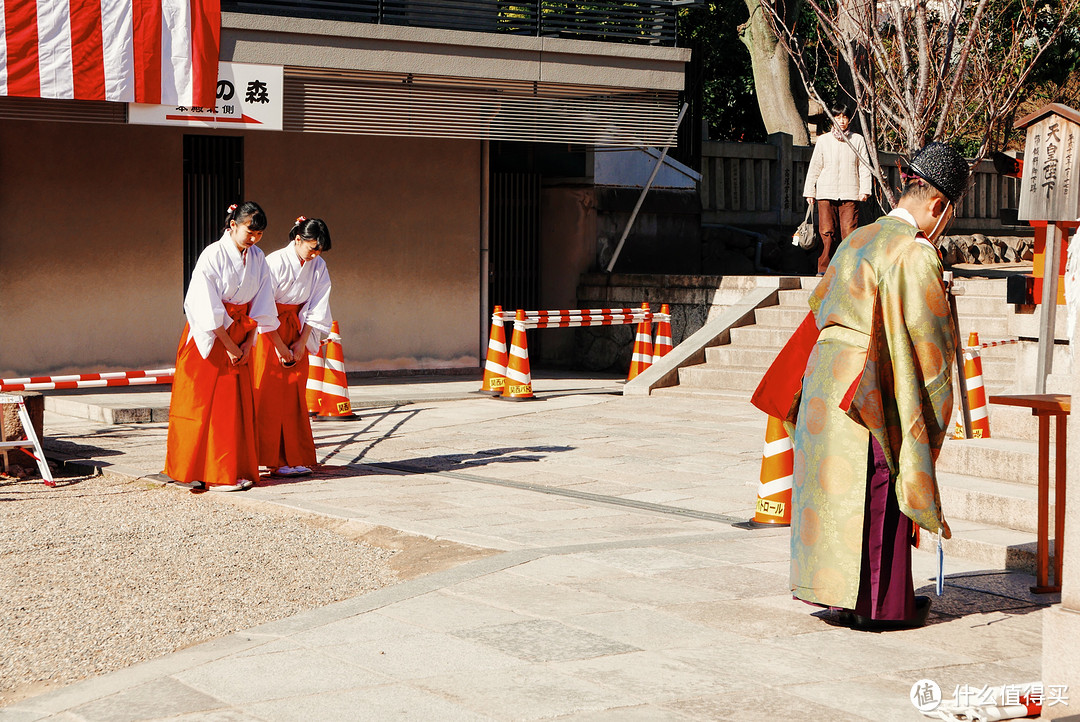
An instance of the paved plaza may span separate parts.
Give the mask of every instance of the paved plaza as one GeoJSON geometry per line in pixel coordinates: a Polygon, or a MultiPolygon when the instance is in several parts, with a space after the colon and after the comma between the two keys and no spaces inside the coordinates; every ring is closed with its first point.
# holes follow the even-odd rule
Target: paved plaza
{"type": "MultiPolygon", "coordinates": [[[[1032,576],[946,558],[945,596],[936,598],[927,628],[885,633],[858,632],[835,624],[832,614],[793,600],[788,590],[788,529],[743,529],[755,506],[766,418],[742,396],[662,394],[623,398],[617,380],[539,377],[536,402],[503,402],[474,394],[478,381],[447,378],[358,383],[350,390],[361,419],[314,424],[322,470],[311,479],[270,482],[243,494],[250,499],[492,550],[492,554],[335,604],[244,631],[0,708],[0,720],[533,720],[924,720],[909,698],[914,682],[933,679],[950,697],[957,685],[1007,685],[1041,681],[1042,613],[1058,596],[1031,596],[1032,576]]],[[[79,463],[95,463],[114,473],[151,478],[163,469],[166,424],[107,424],[92,418],[105,404],[167,406],[166,392],[124,396],[68,395],[70,416],[46,413],[49,446],[79,463]]],[[[916,593],[933,595],[936,558],[914,551],[916,593]]]]}

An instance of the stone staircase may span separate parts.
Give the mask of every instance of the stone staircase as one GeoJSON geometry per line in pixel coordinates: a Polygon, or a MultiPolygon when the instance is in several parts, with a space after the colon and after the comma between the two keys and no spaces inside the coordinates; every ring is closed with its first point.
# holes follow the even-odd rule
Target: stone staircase
{"type": "MultiPolygon", "coordinates": [[[[947,554],[986,564],[989,569],[1006,568],[1034,571],[1037,522],[1037,420],[1025,409],[994,405],[989,408],[991,439],[947,440],[939,457],[938,468],[943,507],[954,537],[944,542],[947,554]]],[[[718,395],[748,397],[783,344],[808,311],[807,300],[818,278],[803,278],[799,288],[778,291],[778,305],[756,309],[754,324],[730,329],[730,343],[706,348],[706,363],[679,368],[679,386],[657,390],[653,393],[706,396],[718,395]]],[[[1017,335],[1013,307],[1005,301],[1005,279],[959,279],[965,293],[957,298],[961,330],[966,343],[969,331],[977,331],[981,341],[997,340],[1017,335]]],[[[983,378],[988,394],[1032,392],[1017,380],[1017,369],[1027,366],[1036,343],[1029,341],[982,350],[983,378]]],[[[1053,378],[1063,376],[1060,372],[1048,379],[1048,389],[1054,390],[1053,378]]],[[[923,547],[932,543],[928,535],[922,535],[923,547]]]]}

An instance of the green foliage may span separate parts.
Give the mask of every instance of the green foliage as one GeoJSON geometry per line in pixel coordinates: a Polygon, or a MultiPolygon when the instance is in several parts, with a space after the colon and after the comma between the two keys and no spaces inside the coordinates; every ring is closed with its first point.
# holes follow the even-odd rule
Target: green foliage
{"type": "Polygon", "coordinates": [[[755,94],[750,53],[738,38],[738,25],[747,18],[746,6],[742,0],[724,0],[720,2],[708,2],[680,12],[678,27],[678,44],[691,49],[700,68],[703,117],[708,122],[710,139],[717,140],[762,141],[767,137],[755,94]]]}

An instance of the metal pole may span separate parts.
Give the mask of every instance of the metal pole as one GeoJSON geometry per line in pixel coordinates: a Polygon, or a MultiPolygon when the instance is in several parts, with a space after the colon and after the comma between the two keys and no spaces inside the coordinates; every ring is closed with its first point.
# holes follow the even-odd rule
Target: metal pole
{"type": "Polygon", "coordinates": [[[957,344],[955,352],[955,359],[959,390],[959,405],[964,435],[966,439],[972,438],[972,431],[970,409],[968,397],[967,379],[965,374],[963,352],[964,345],[960,331],[956,295],[962,295],[964,289],[956,287],[953,280],[953,274],[950,270],[944,273],[946,282],[951,314],[957,340],[957,344]]]}
{"type": "Polygon", "coordinates": [[[1046,227],[1046,235],[1044,249],[1044,259],[1041,315],[1039,329],[1038,356],[1035,383],[1035,394],[1046,394],[1046,378],[1052,371],[1056,321],[1056,313],[1058,290],[1058,276],[1061,241],[1061,231],[1055,222],[1049,222],[1046,227]]]}
{"type": "Polygon", "coordinates": [[[479,259],[480,303],[479,356],[481,368],[485,363],[488,341],[487,335],[490,310],[490,230],[490,149],[488,140],[481,140],[481,195],[479,212],[480,216],[480,250],[479,259]]]}
{"type": "Polygon", "coordinates": [[[636,203],[611,259],[607,265],[606,272],[611,273],[624,245],[627,237],[634,223],[646,196],[660,168],[663,164],[669,149],[675,142],[677,131],[688,108],[688,103],[684,103],[680,111],[673,129],[671,138],[663,150],[653,169],[649,178],[636,203]]]}

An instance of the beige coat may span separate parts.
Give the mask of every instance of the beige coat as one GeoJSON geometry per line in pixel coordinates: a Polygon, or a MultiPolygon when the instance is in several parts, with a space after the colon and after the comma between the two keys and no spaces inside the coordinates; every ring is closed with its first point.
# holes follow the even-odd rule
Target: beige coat
{"type": "MultiPolygon", "coordinates": [[[[871,193],[871,173],[868,165],[860,162],[850,147],[830,133],[818,137],[806,177],[803,193],[804,197],[826,200],[857,200],[871,193]]],[[[857,133],[850,133],[849,138],[851,145],[869,163],[869,157],[864,137],[857,133]]]]}

